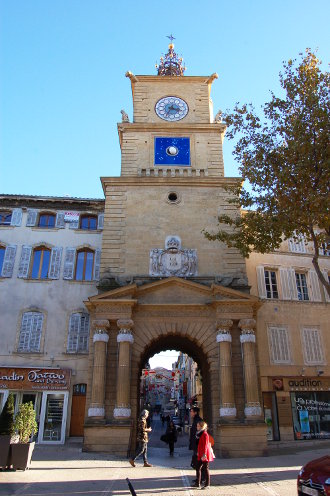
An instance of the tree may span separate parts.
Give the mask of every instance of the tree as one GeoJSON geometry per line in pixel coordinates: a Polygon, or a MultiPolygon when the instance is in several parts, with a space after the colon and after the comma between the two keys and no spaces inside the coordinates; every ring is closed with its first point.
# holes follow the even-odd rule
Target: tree
{"type": "Polygon", "coordinates": [[[10,393],[3,409],[0,416],[0,435],[8,435],[12,436],[13,435],[15,431],[13,423],[14,421],[14,397],[12,393],[10,393]]]}
{"type": "Polygon", "coordinates": [[[330,286],[319,265],[319,253],[321,248],[328,245],[330,237],[329,197],[330,175],[329,146],[330,125],[329,121],[330,109],[329,98],[330,76],[329,72],[322,72],[320,68],[321,63],[310,49],[306,49],[306,55],[300,54],[302,61],[290,60],[283,64],[284,70],[279,76],[284,98],[278,97],[271,93],[272,99],[262,107],[263,118],[259,117],[251,104],[236,105],[232,113],[223,114],[224,120],[228,127],[228,139],[237,138],[233,154],[240,165],[239,169],[243,180],[248,180],[251,188],[245,188],[241,183],[227,188],[233,195],[229,201],[237,206],[237,216],[220,215],[219,220],[219,231],[215,233],[203,232],[208,239],[222,241],[230,247],[236,247],[244,257],[248,257],[251,252],[268,253],[279,247],[283,239],[291,238],[313,243],[313,265],[320,280],[330,296],[330,286]],[[242,208],[242,215],[238,214],[242,208]]]}

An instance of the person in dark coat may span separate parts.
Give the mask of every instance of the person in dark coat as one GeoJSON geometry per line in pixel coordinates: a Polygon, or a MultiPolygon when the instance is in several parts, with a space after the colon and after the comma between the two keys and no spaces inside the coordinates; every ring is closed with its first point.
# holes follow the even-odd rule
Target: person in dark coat
{"type": "Polygon", "coordinates": [[[197,463],[197,449],[198,443],[196,437],[197,427],[197,423],[202,420],[199,414],[200,410],[199,407],[195,406],[191,408],[190,413],[192,423],[190,431],[189,444],[189,450],[193,451],[191,466],[196,469],[197,463]]]}
{"type": "Polygon", "coordinates": [[[150,411],[144,409],[141,413],[138,423],[137,428],[137,440],[139,444],[135,457],[130,459],[129,462],[135,468],[135,461],[138,457],[142,455],[144,463],[144,467],[152,467],[152,465],[148,463],[147,456],[148,433],[152,431],[152,427],[147,427],[147,419],[150,411]]]}
{"type": "Polygon", "coordinates": [[[177,430],[173,422],[174,421],[170,421],[167,428],[166,433],[167,438],[169,446],[170,452],[170,456],[173,456],[174,454],[174,445],[176,441],[177,443],[177,430]]]}

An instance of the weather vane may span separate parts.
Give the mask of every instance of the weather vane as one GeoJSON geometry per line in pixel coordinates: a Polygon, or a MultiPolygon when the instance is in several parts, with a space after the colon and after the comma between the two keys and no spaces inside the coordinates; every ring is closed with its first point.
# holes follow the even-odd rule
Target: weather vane
{"type": "Polygon", "coordinates": [[[171,42],[172,43],[175,38],[176,40],[175,36],[174,38],[172,34],[169,36],[166,37],[169,38],[171,42]]]}

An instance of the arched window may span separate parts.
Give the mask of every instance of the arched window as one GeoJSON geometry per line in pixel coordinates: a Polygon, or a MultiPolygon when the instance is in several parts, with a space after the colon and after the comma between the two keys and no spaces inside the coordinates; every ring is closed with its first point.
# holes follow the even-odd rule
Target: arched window
{"type": "Polygon", "coordinates": [[[56,217],[56,215],[55,214],[47,213],[41,213],[39,217],[38,226],[39,227],[51,228],[55,227],[56,217]]]}
{"type": "Polygon", "coordinates": [[[11,225],[12,213],[13,212],[7,211],[1,211],[0,214],[0,225],[11,225]]]}
{"type": "Polygon", "coordinates": [[[34,249],[33,254],[33,258],[31,274],[31,279],[48,279],[49,264],[50,262],[51,250],[43,246],[41,246],[34,249]]]}
{"type": "Polygon", "coordinates": [[[93,215],[84,215],[80,217],[80,229],[89,230],[96,230],[98,221],[97,216],[93,215]]]}
{"type": "Polygon", "coordinates": [[[88,351],[89,329],[89,314],[85,313],[73,313],[70,318],[69,327],[67,349],[67,353],[83,353],[88,351]]]}
{"type": "Polygon", "coordinates": [[[23,314],[22,319],[18,347],[18,352],[39,352],[42,332],[43,320],[44,317],[42,313],[38,312],[27,312],[23,314]]]}
{"type": "Polygon", "coordinates": [[[90,281],[93,279],[94,257],[94,251],[88,249],[84,249],[77,252],[76,266],[75,275],[75,280],[90,281]]]}

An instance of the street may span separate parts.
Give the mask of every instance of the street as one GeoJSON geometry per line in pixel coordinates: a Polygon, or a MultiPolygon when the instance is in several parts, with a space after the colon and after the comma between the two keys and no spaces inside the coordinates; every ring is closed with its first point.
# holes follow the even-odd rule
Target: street
{"type": "MultiPolygon", "coordinates": [[[[150,437],[148,461],[153,464],[152,468],[144,468],[142,460],[138,460],[135,469],[129,465],[128,461],[102,453],[85,453],[81,451],[81,442],[71,441],[63,446],[36,446],[29,471],[0,471],[0,496],[18,495],[27,496],[37,496],[41,495],[54,496],[62,495],[71,496],[118,496],[131,495],[125,478],[129,478],[138,496],[151,496],[155,494],[165,496],[195,496],[202,491],[191,488],[191,482],[194,477],[194,471],[190,468],[191,452],[187,449],[188,441],[187,434],[178,436],[174,457],[170,457],[167,446],[158,439],[165,429],[157,417],[153,422],[153,431],[150,437]]],[[[211,464],[211,489],[201,492],[214,496],[296,496],[296,477],[301,466],[309,460],[329,453],[329,441],[301,451],[299,447],[281,450],[275,455],[261,458],[217,459],[211,464]]]]}

